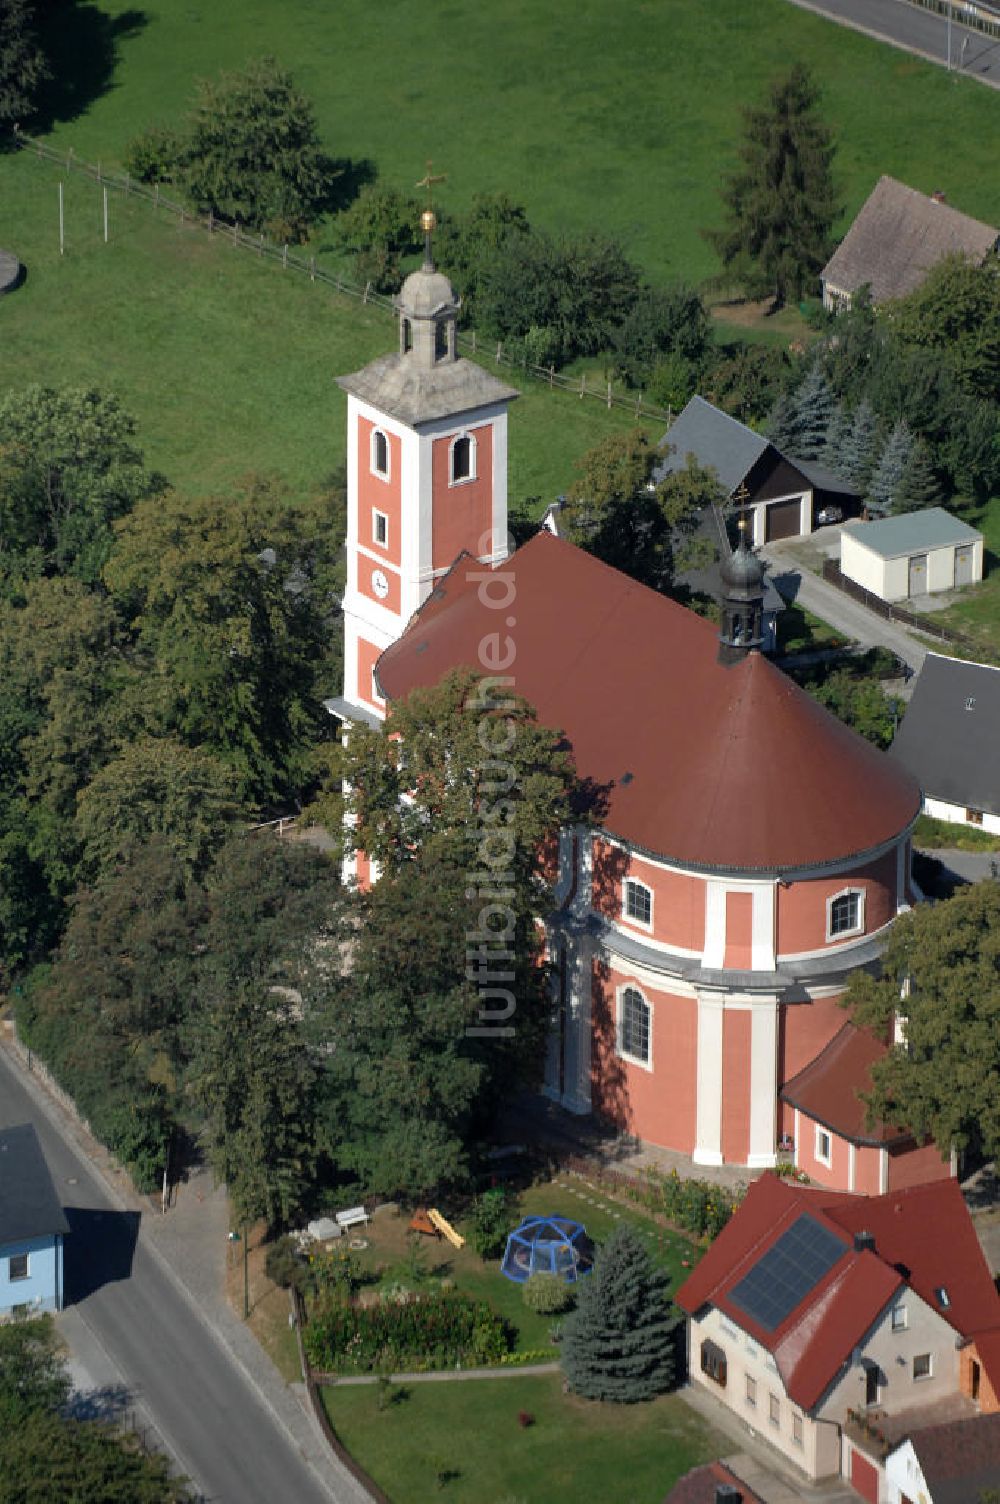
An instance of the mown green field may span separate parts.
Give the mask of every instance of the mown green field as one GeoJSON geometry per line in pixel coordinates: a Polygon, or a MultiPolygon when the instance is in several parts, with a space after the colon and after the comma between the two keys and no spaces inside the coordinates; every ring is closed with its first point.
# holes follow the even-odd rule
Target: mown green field
{"type": "Polygon", "coordinates": [[[489,6],[469,0],[337,0],[144,0],[100,0],[77,6],[73,30],[61,33],[76,83],[53,134],[85,156],[116,159],[131,136],[147,122],[176,120],[189,103],[194,79],[269,51],[286,65],[315,102],[323,138],[337,157],[374,161],[388,182],[407,188],[421,175],[426,157],[450,176],[441,201],[462,208],[477,191],[505,189],[524,200],[532,220],[554,229],[600,229],[618,236],[651,273],[699,280],[717,268],[699,229],[718,222],[718,178],[733,162],[742,104],[758,100],[770,78],[798,59],[811,65],[824,91],[824,110],[838,141],[837,169],[848,223],[880,173],[888,172],[927,192],[942,187],[957,206],[995,223],[1000,212],[1000,184],[993,169],[1000,100],[993,91],[834,25],[783,0],[610,0],[494,0],[489,6]]]}

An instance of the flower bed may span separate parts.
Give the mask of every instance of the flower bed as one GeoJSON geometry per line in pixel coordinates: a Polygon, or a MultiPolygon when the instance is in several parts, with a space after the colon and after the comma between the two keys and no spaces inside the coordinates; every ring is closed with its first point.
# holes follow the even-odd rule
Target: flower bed
{"type": "Polygon", "coordinates": [[[330,1308],[310,1319],[303,1334],[306,1353],[314,1370],[330,1372],[371,1372],[381,1369],[423,1371],[456,1366],[500,1364],[511,1349],[512,1334],[506,1321],[494,1313],[487,1303],[452,1294],[437,1294],[363,1307],[351,1305],[330,1308]]]}

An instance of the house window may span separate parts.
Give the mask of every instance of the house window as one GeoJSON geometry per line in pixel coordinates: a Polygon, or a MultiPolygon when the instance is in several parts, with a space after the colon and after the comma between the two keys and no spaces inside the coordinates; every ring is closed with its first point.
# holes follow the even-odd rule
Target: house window
{"type": "Polygon", "coordinates": [[[377,510],[373,510],[372,519],[372,534],[374,543],[383,547],[388,547],[389,525],[389,520],[387,515],[377,510]]]}
{"type": "Polygon", "coordinates": [[[770,1424],[775,1427],[780,1427],[780,1402],[779,1397],[772,1393],[769,1396],[769,1416],[770,1424]]]}
{"type": "Polygon", "coordinates": [[[727,1361],[725,1352],[716,1344],[709,1340],[704,1340],[701,1347],[701,1371],[710,1379],[721,1387],[726,1387],[727,1377],[727,1361]]]}
{"type": "Polygon", "coordinates": [[[471,435],[464,434],[457,437],[452,443],[450,471],[452,484],[475,479],[475,442],[471,435]]]}
{"type": "Polygon", "coordinates": [[[756,1408],[757,1398],[757,1388],[756,1379],[747,1374],[745,1377],[745,1399],[746,1405],[750,1408],[756,1408]]]}
{"type": "Polygon", "coordinates": [[[893,1332],[900,1332],[906,1330],[908,1324],[907,1309],[905,1305],[900,1305],[893,1308],[891,1322],[893,1332]]]}
{"type": "Polygon", "coordinates": [[[832,1137],[830,1133],[817,1125],[815,1132],[815,1159],[829,1169],[832,1165],[832,1137]]]}
{"type": "Polygon", "coordinates": [[[636,1062],[648,1066],[650,1062],[650,1023],[651,1011],[648,1003],[636,988],[626,986],[620,994],[619,1053],[636,1062]]]}
{"type": "Polygon", "coordinates": [[[378,429],[373,429],[371,436],[371,447],[370,466],[373,473],[385,479],[389,479],[389,446],[386,434],[378,429]]]}
{"type": "Polygon", "coordinates": [[[376,668],[373,666],[371,670],[371,696],[374,701],[382,702],[383,698],[379,686],[376,674],[376,668]]]}
{"type": "Polygon", "coordinates": [[[624,909],[626,918],[645,926],[651,926],[652,900],[652,891],[644,884],[632,878],[625,882],[625,900],[624,909]]]}
{"type": "Polygon", "coordinates": [[[932,1377],[932,1356],[928,1353],[913,1356],[913,1377],[914,1381],[924,1380],[932,1377]]]}
{"type": "Polygon", "coordinates": [[[966,822],[971,825],[982,826],[984,817],[983,811],[972,808],[966,808],[966,822]]]}
{"type": "Polygon", "coordinates": [[[862,932],[864,925],[864,894],[862,890],[849,889],[832,896],[827,902],[827,939],[831,940],[841,936],[862,932]]]}
{"type": "Polygon", "coordinates": [[[804,1445],[803,1438],[803,1420],[801,1415],[793,1412],[792,1419],[792,1439],[794,1444],[800,1447],[804,1445]]]}
{"type": "Polygon", "coordinates": [[[11,1282],[27,1279],[29,1275],[29,1255],[24,1253],[9,1256],[9,1263],[8,1277],[11,1282]]]}

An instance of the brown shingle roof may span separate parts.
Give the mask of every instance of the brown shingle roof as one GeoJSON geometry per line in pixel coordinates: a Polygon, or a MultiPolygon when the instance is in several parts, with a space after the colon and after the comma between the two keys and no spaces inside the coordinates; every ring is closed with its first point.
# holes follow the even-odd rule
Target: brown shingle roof
{"type": "Polygon", "coordinates": [[[997,242],[1000,232],[887,176],[882,176],[856,217],[844,239],[821,274],[823,282],[835,289],[852,294],[868,282],[875,303],[905,296],[921,284],[932,267],[945,256],[958,253],[980,262],[997,242]]]}
{"type": "Polygon", "coordinates": [[[915,1431],[909,1438],[918,1459],[935,1504],[972,1504],[982,1490],[1000,1487],[1000,1414],[991,1414],[915,1431]]]}
{"type": "Polygon", "coordinates": [[[541,723],[564,732],[572,745],[579,774],[610,790],[604,827],[640,848],[700,869],[789,871],[861,855],[900,835],[920,810],[920,788],[894,762],[846,727],[757,652],[729,668],[718,663],[717,627],[545,530],[529,540],[503,567],[510,609],[498,610],[481,592],[482,568],[466,555],[459,559],[376,666],[379,683],[390,700],[403,699],[414,687],[435,685],[451,668],[470,667],[478,672],[512,651],[513,689],[533,706],[541,723]]]}
{"type": "Polygon", "coordinates": [[[887,1047],[868,1031],[847,1022],[815,1059],[787,1083],[780,1093],[783,1100],[802,1111],[811,1119],[857,1145],[881,1145],[909,1139],[911,1135],[904,1129],[877,1122],[870,1129],[865,1125],[866,1109],[858,1093],[872,1090],[871,1066],[887,1055],[887,1047]]]}
{"type": "Polygon", "coordinates": [[[716,1504],[716,1484],[728,1484],[738,1489],[742,1504],[765,1504],[761,1497],[734,1474],[724,1463],[714,1462],[694,1469],[679,1480],[664,1499],[663,1504],[716,1504]]]}

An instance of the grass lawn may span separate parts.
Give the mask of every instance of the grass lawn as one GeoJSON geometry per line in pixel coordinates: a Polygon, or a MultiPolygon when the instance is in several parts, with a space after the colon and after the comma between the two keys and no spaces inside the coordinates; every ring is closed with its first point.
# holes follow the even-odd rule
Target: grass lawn
{"type": "MultiPolygon", "coordinates": [[[[345,458],[346,398],[333,379],[394,348],[395,328],[389,315],[346,297],[190,227],[182,230],[143,202],[111,197],[111,243],[102,243],[100,187],[78,174],[65,178],[66,255],[59,258],[57,234],[57,169],[23,153],[0,161],[8,221],[18,226],[10,241],[29,270],[24,287],[0,301],[0,330],[4,351],[2,391],[32,383],[97,385],[116,391],[136,417],[147,458],[179,488],[212,492],[251,470],[276,474],[293,487],[313,488],[345,458]]],[[[537,495],[549,501],[572,481],[574,461],[607,434],[633,425],[629,414],[527,380],[511,411],[509,492],[512,503],[537,495]]]]}
{"type": "Polygon", "coordinates": [[[786,603],[785,610],[777,615],[777,635],[779,652],[794,653],[825,649],[843,645],[846,639],[832,627],[795,602],[786,603]]]}
{"type": "Polygon", "coordinates": [[[190,103],[194,80],[268,52],[278,57],[315,103],[322,136],[334,156],[375,162],[387,182],[410,189],[430,156],[450,177],[441,202],[461,208],[478,192],[505,189],[523,200],[533,221],[556,230],[600,229],[618,237],[649,272],[699,281],[718,267],[700,230],[719,223],[718,180],[734,164],[743,104],[760,100],[768,80],[798,59],[810,65],[823,88],[823,111],[837,142],[836,168],[845,228],[883,171],[928,192],[942,185],[958,208],[995,224],[1000,209],[993,150],[1000,103],[993,91],[835,25],[782,0],[663,0],[625,5],[616,0],[495,1],[487,6],[462,0],[431,6],[412,0],[377,6],[358,0],[329,5],[310,0],[180,0],[95,0],[58,19],[60,49],[73,86],[55,109],[53,136],[90,159],[119,160],[127,140],[148,123],[177,121],[190,103]]]}
{"type": "Polygon", "coordinates": [[[922,814],[918,819],[913,834],[913,843],[915,847],[926,850],[955,849],[970,851],[1000,851],[1000,836],[987,831],[945,821],[922,814]]]}
{"type": "Polygon", "coordinates": [[[326,1410],[342,1442],[396,1504],[422,1504],[437,1496],[457,1504],[578,1504],[585,1499],[614,1499],[615,1504],[656,1504],[685,1471],[724,1452],[729,1444],[674,1395],[643,1405],[602,1405],[562,1394],[562,1377],[555,1373],[541,1377],[410,1385],[404,1398],[379,1411],[374,1387],[323,1389],[326,1410]],[[520,1410],[535,1416],[534,1426],[522,1427],[516,1417],[520,1410]],[[449,1474],[439,1494],[438,1474],[449,1474]]]}
{"type": "Polygon", "coordinates": [[[943,611],[934,614],[933,620],[967,636],[975,646],[971,649],[963,646],[951,648],[946,645],[935,645],[934,650],[960,657],[974,656],[986,662],[1000,663],[1000,498],[995,497],[982,506],[965,508],[960,514],[963,520],[983,532],[985,540],[984,577],[982,582],[965,590],[957,602],[943,611]]]}
{"type": "Polygon", "coordinates": [[[331,1421],[346,1447],[397,1504],[425,1504],[432,1496],[462,1504],[571,1504],[604,1499],[619,1504],[657,1504],[685,1471],[728,1450],[726,1438],[714,1432],[675,1395],[637,1406],[605,1405],[562,1395],[560,1375],[477,1381],[416,1384],[380,1412],[374,1386],[326,1389],[323,1395],[331,1421]],[[519,1410],[533,1414],[536,1423],[524,1429],[518,1422],[519,1410]],[[442,1488],[437,1477],[448,1474],[442,1488]]]}

